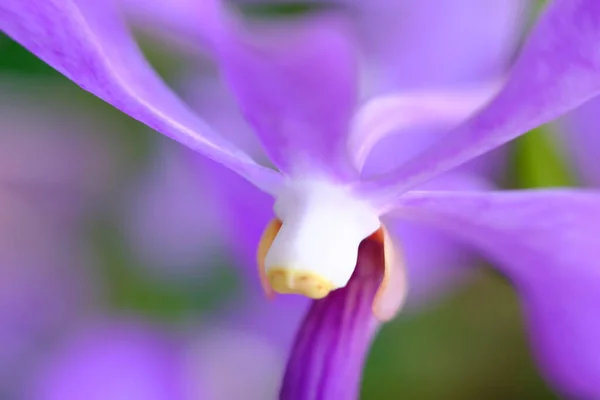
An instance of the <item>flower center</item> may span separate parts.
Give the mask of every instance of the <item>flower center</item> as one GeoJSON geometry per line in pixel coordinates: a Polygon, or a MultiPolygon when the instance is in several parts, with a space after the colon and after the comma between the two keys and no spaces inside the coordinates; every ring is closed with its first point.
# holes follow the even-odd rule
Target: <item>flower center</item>
{"type": "Polygon", "coordinates": [[[321,181],[301,181],[289,186],[277,197],[274,209],[276,218],[265,231],[258,253],[260,273],[266,290],[286,294],[290,293],[303,295],[316,299],[323,298],[332,290],[343,287],[347,284],[356,266],[359,244],[381,226],[378,216],[365,202],[356,198],[345,188],[321,181]]]}

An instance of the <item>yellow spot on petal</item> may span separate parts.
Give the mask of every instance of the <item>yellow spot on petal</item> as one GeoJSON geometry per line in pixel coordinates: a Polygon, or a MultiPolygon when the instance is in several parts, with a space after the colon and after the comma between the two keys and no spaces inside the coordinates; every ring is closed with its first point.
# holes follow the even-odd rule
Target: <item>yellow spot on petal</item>
{"type": "Polygon", "coordinates": [[[270,285],[275,292],[283,294],[299,294],[314,299],[321,299],[328,295],[334,287],[331,283],[317,274],[312,272],[281,268],[272,268],[267,274],[270,285]]]}

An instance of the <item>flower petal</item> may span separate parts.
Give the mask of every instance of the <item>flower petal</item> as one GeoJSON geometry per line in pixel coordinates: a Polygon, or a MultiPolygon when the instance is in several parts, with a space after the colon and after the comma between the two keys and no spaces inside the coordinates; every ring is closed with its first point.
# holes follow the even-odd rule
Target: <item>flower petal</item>
{"type": "Polygon", "coordinates": [[[394,133],[405,132],[407,128],[427,127],[432,128],[450,128],[465,120],[480,108],[496,94],[499,88],[500,81],[479,85],[459,88],[448,90],[419,90],[410,92],[377,96],[362,106],[353,118],[348,144],[356,168],[361,170],[372,149],[383,138],[394,133]]]}
{"type": "Polygon", "coordinates": [[[374,241],[366,241],[362,242],[357,268],[348,285],[341,289],[331,292],[326,298],[314,301],[302,324],[291,353],[279,398],[283,400],[324,400],[328,399],[353,400],[358,398],[364,360],[378,328],[379,324],[372,313],[372,302],[383,275],[383,254],[381,244],[374,241]]]}
{"type": "Polygon", "coordinates": [[[121,21],[118,14],[110,1],[82,0],[7,0],[0,3],[0,29],[77,84],[138,120],[235,171],[265,191],[275,192],[281,177],[273,171],[257,164],[246,154],[219,136],[204,122],[198,119],[163,83],[145,60],[121,21]]]}
{"type": "Polygon", "coordinates": [[[355,14],[364,37],[369,63],[372,69],[375,90],[386,92],[392,87],[413,89],[488,80],[501,74],[516,46],[527,15],[528,1],[517,0],[497,1],[462,0],[446,1],[431,0],[407,1],[371,0],[367,2],[351,0],[341,0],[358,9],[355,14]]]}
{"type": "Polygon", "coordinates": [[[231,23],[228,32],[221,31],[214,54],[225,78],[235,94],[242,112],[256,131],[268,155],[277,167],[286,173],[324,172],[341,177],[355,176],[355,171],[349,160],[346,147],[346,139],[349,123],[356,103],[357,77],[355,50],[350,36],[341,20],[326,16],[308,17],[286,22],[283,26],[264,23],[251,29],[231,23]]]}
{"type": "Polygon", "coordinates": [[[547,122],[576,107],[600,93],[600,51],[597,44],[600,39],[600,3],[595,0],[558,0],[552,4],[540,19],[518,59],[506,84],[497,96],[479,113],[464,124],[451,132],[404,166],[363,187],[364,191],[369,192],[383,209],[393,206],[393,199],[408,189],[497,147],[533,128],[547,122]]]}
{"type": "Polygon", "coordinates": [[[600,154],[600,99],[596,99],[587,103],[568,115],[559,122],[560,131],[560,138],[569,158],[575,169],[584,183],[596,187],[600,187],[600,164],[599,160],[600,154]]]}
{"type": "MultiPolygon", "coordinates": [[[[187,103],[212,126],[220,132],[229,141],[246,152],[254,159],[266,166],[270,161],[264,153],[259,140],[253,132],[252,128],[244,118],[233,95],[219,75],[214,65],[211,65],[205,61],[195,63],[183,74],[177,85],[178,90],[187,103]],[[199,87],[204,89],[200,91],[195,89],[199,87]]],[[[206,160],[206,164],[212,163],[210,160],[206,160]]]]}
{"type": "Polygon", "coordinates": [[[447,231],[479,248],[498,264],[498,268],[512,281],[521,297],[530,332],[532,345],[542,368],[548,378],[569,398],[600,398],[600,316],[597,309],[600,301],[600,193],[569,190],[540,190],[525,192],[516,191],[480,193],[427,192],[409,193],[399,205],[398,212],[402,216],[430,224],[447,231]]]}
{"type": "Polygon", "coordinates": [[[167,40],[181,49],[193,54],[197,52],[200,46],[206,46],[205,24],[199,22],[199,18],[204,12],[205,2],[190,0],[171,0],[167,2],[160,0],[118,0],[122,5],[126,17],[137,27],[147,33],[167,40]]]}
{"type": "MultiPolygon", "coordinates": [[[[407,303],[408,307],[417,308],[437,300],[456,288],[470,277],[479,259],[479,255],[475,252],[472,246],[468,246],[445,233],[417,222],[398,218],[391,215],[382,219],[382,224],[388,228],[391,236],[402,245],[408,277],[409,289],[407,303]]],[[[468,174],[453,174],[446,174],[428,183],[425,189],[433,191],[478,191],[491,190],[492,186],[485,180],[476,175],[468,174]]]]}

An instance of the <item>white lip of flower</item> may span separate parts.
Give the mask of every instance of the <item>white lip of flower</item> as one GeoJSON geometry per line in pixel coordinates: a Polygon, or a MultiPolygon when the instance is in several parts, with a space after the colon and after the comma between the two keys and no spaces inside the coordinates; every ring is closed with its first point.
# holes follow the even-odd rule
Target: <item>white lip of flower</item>
{"type": "Polygon", "coordinates": [[[277,218],[267,227],[259,248],[258,254],[261,279],[267,292],[290,293],[301,294],[314,299],[324,298],[331,290],[343,287],[347,284],[356,266],[359,246],[362,241],[378,230],[381,226],[378,214],[365,202],[352,196],[348,189],[328,182],[307,180],[294,182],[283,190],[276,199],[274,210],[277,218]]]}

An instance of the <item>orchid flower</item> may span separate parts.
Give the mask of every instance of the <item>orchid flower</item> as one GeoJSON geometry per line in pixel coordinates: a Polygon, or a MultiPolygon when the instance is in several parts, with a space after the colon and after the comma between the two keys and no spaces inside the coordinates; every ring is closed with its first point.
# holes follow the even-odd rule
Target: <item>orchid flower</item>
{"type": "MultiPolygon", "coordinates": [[[[368,87],[361,88],[368,99],[378,92],[386,93],[386,101],[375,102],[369,108],[384,123],[394,116],[394,103],[402,102],[412,110],[398,124],[402,134],[389,135],[377,144],[365,161],[364,174],[371,174],[392,168],[413,155],[458,121],[472,113],[493,93],[495,77],[500,76],[517,41],[525,3],[512,1],[484,6],[476,1],[468,0],[452,4],[446,11],[434,2],[370,2],[365,10],[354,10],[359,4],[335,9],[351,16],[361,39],[361,49],[366,57],[368,87]],[[409,13],[411,20],[396,24],[388,16],[409,13]],[[400,52],[407,57],[393,57],[399,42],[403,43],[400,52]],[[448,52],[437,52],[440,45],[452,50],[448,52]],[[397,90],[411,88],[411,96],[397,90]],[[433,24],[439,28],[433,32],[428,28],[433,24]],[[378,35],[384,24],[386,35],[378,35]],[[438,108],[436,116],[427,111],[438,108]],[[417,127],[420,132],[404,132],[417,127]],[[461,26],[459,32],[451,26],[461,26]]],[[[191,158],[186,151],[170,147],[161,151],[130,211],[124,217],[134,242],[148,265],[166,265],[171,275],[175,265],[193,264],[193,259],[230,239],[228,248],[244,247],[243,254],[252,255],[258,232],[272,213],[269,197],[245,186],[241,179],[218,165],[198,157],[200,170],[191,173],[184,159],[191,158]],[[249,235],[247,240],[237,240],[239,230],[249,235]],[[199,195],[205,204],[198,206],[199,195]],[[210,206],[215,202],[227,207],[210,206]],[[251,203],[251,212],[245,205],[251,203]]],[[[263,160],[267,158],[231,96],[207,65],[193,20],[198,8],[196,1],[182,0],[167,5],[160,1],[124,0],[125,15],[140,29],[163,42],[196,58],[187,61],[179,86],[184,98],[209,124],[256,159],[263,160]]],[[[464,266],[473,265],[472,252],[439,233],[426,228],[390,221],[387,228],[403,240],[411,286],[409,304],[418,305],[438,297],[467,275],[464,266]],[[437,252],[428,251],[433,244],[437,252]]],[[[497,152],[494,157],[486,156],[462,170],[487,178],[497,177],[502,169],[504,154],[497,152]]],[[[486,185],[483,179],[460,179],[445,177],[428,186],[434,188],[482,189],[486,185]]],[[[365,111],[362,123],[371,123],[365,111]]],[[[280,30],[285,35],[289,27],[285,26],[280,30]]],[[[247,257],[240,264],[248,264],[247,257]]]]}
{"type": "MultiPolygon", "coordinates": [[[[247,284],[242,292],[242,308],[232,320],[248,324],[286,349],[306,303],[297,298],[267,303],[257,288],[255,269],[255,245],[259,240],[261,231],[272,215],[270,196],[259,192],[228,170],[187,150],[162,140],[156,158],[140,183],[132,185],[132,200],[122,216],[132,247],[144,263],[163,275],[178,275],[183,267],[185,276],[202,274],[207,268],[206,257],[224,249],[235,264],[241,266],[247,284]],[[190,162],[199,163],[199,168],[191,167],[190,162]]],[[[411,285],[409,305],[419,307],[447,292],[467,276],[465,267],[475,262],[465,248],[436,232],[404,222],[400,225],[390,221],[388,227],[395,236],[402,237],[411,285]],[[428,251],[434,245],[437,252],[428,251]]],[[[485,80],[487,75],[498,73],[496,65],[504,65],[506,60],[496,54],[474,58],[466,44],[473,42],[477,51],[482,37],[486,37],[487,48],[505,48],[511,36],[516,39],[514,24],[507,24],[503,15],[518,14],[522,7],[507,3],[494,13],[494,22],[470,24],[471,20],[480,21],[489,14],[480,12],[473,18],[471,1],[466,1],[452,14],[444,13],[444,21],[454,17],[456,23],[477,29],[481,33],[475,42],[462,33],[449,40],[446,32],[435,33],[441,42],[464,46],[463,50],[452,56],[441,55],[437,61],[430,56],[422,56],[420,61],[429,78],[439,75],[438,69],[425,65],[441,63],[452,66],[453,72],[437,79],[441,82],[465,81],[464,68],[472,70],[475,65],[482,66],[489,72],[476,78],[485,80]]],[[[186,100],[209,124],[258,159],[266,158],[250,127],[240,114],[234,100],[205,59],[187,64],[179,86],[186,100]]],[[[171,28],[188,26],[185,19],[192,15],[197,2],[185,1],[170,5],[167,10],[163,9],[164,3],[148,1],[126,1],[126,15],[133,16],[134,23],[155,38],[166,42],[186,45],[177,47],[193,55],[189,30],[183,33],[171,28]]],[[[431,140],[428,134],[393,135],[407,156],[418,146],[431,140]]],[[[482,185],[468,180],[445,179],[435,185],[448,188],[451,180],[462,189],[473,189],[482,185]]],[[[382,160],[397,161],[397,153],[386,155],[378,154],[376,164],[369,157],[366,168],[379,168],[385,164],[382,160]]],[[[404,29],[398,36],[416,35],[421,28],[430,24],[429,20],[414,25],[411,32],[404,29]]],[[[392,36],[384,38],[388,46],[377,45],[378,54],[395,43],[392,36]]],[[[423,52],[428,48],[416,40],[412,47],[423,52]]],[[[429,8],[431,4],[413,4],[412,9],[429,8]]],[[[377,43],[366,31],[362,34],[370,39],[369,47],[377,43]]],[[[384,67],[383,62],[376,62],[371,69],[384,67]]],[[[397,62],[398,69],[406,68],[405,62],[397,62]]],[[[369,54],[370,61],[378,61],[379,57],[369,54]]],[[[486,160],[477,167],[487,166],[491,163],[486,160]]],[[[391,77],[393,68],[388,66],[387,74],[391,77]]],[[[473,102],[458,103],[463,108],[473,102]]],[[[461,110],[461,115],[475,110],[461,110]]],[[[395,86],[402,85],[397,76],[395,86]]],[[[379,26],[374,17],[372,26],[379,26]]],[[[428,38],[426,45],[433,46],[428,38]]],[[[412,58],[419,58],[413,51],[412,58]]]]}
{"type": "MultiPolygon", "coordinates": [[[[280,397],[286,399],[355,398],[363,359],[379,322],[393,318],[401,308],[407,289],[400,247],[382,223],[383,217],[405,218],[434,226],[472,244],[498,263],[498,267],[515,285],[522,299],[534,349],[546,376],[569,397],[599,398],[600,365],[595,350],[600,325],[594,307],[599,295],[598,249],[600,197],[596,192],[570,190],[484,192],[428,191],[418,186],[573,109],[600,93],[600,5],[594,0],[556,0],[539,19],[499,92],[477,113],[398,168],[377,177],[361,177],[362,157],[383,134],[369,124],[352,125],[370,103],[357,110],[355,61],[352,43],[341,22],[326,17],[313,22],[309,31],[294,37],[277,38],[256,44],[234,17],[213,1],[201,2],[198,22],[210,50],[276,170],[261,165],[222,137],[181,103],[148,66],[109,3],[79,0],[3,0],[0,4],[0,29],[80,86],[155,129],[233,170],[275,198],[274,216],[258,246],[259,270],[266,294],[295,293],[322,300],[313,303],[293,349],[280,397]]],[[[401,101],[395,113],[404,113],[401,101]]]]}
{"type": "MultiPolygon", "coordinates": [[[[272,201],[269,196],[256,190],[237,175],[189,150],[163,139],[158,142],[158,151],[148,171],[144,172],[141,185],[132,185],[132,200],[122,216],[133,249],[148,266],[163,276],[200,276],[213,266],[205,261],[218,251],[225,251],[228,259],[242,269],[244,287],[231,303],[234,315],[226,318],[229,324],[276,344],[277,352],[287,352],[306,305],[306,299],[289,296],[268,303],[259,289],[255,271],[255,248],[264,227],[272,216],[272,201]]],[[[387,226],[391,233],[402,240],[411,286],[407,306],[417,309],[449,292],[469,276],[467,267],[474,265],[473,254],[441,234],[406,222],[397,225],[392,219],[387,226]],[[436,252],[429,251],[434,245],[436,252]]],[[[205,59],[189,61],[177,85],[185,100],[212,126],[257,159],[267,159],[250,127],[238,110],[235,100],[205,59]]],[[[173,18],[185,18],[193,13],[182,12],[176,17],[172,16],[174,7],[168,12],[162,9],[163,3],[129,1],[128,13],[135,15],[135,24],[157,39],[170,43],[188,43],[181,49],[193,55],[189,39],[181,39],[180,34],[155,28],[162,26],[177,26],[173,18]]],[[[454,72],[438,79],[449,83],[464,79],[464,68],[472,69],[474,65],[485,65],[493,75],[498,71],[489,64],[505,65],[501,59],[491,63],[487,54],[476,60],[465,48],[463,57],[441,58],[438,62],[453,66],[454,72]]],[[[502,23],[488,23],[477,38],[488,37],[487,45],[489,49],[497,45],[506,46],[506,36],[515,27],[502,23]],[[506,34],[499,36],[498,29],[506,34]]],[[[405,133],[388,138],[401,144],[405,158],[418,146],[431,140],[429,131],[419,135],[405,133]]],[[[445,178],[435,183],[437,189],[458,185],[462,189],[480,188],[481,182],[445,178]]],[[[369,156],[366,168],[379,168],[399,158],[397,153],[386,155],[378,154],[376,163],[369,156]]],[[[438,65],[428,57],[422,63],[430,78],[438,74],[437,69],[426,66],[426,61],[438,65]]],[[[464,45],[473,41],[459,35],[450,42],[464,45]]],[[[461,11],[454,14],[443,14],[446,20],[457,14],[456,23],[464,24],[461,11]]],[[[505,8],[515,13],[522,8],[507,3],[505,8]]],[[[489,166],[489,159],[477,164],[478,169],[489,166]]],[[[473,3],[467,0],[460,8],[469,9],[473,3]]],[[[195,1],[177,3],[194,7],[195,1]]],[[[413,47],[425,50],[417,40],[413,47]]],[[[482,12],[478,21],[489,16],[482,12]]],[[[461,115],[475,110],[461,110],[461,115]]],[[[385,38],[391,47],[394,40],[385,38]]],[[[402,35],[411,34],[403,30],[402,35]]]]}

